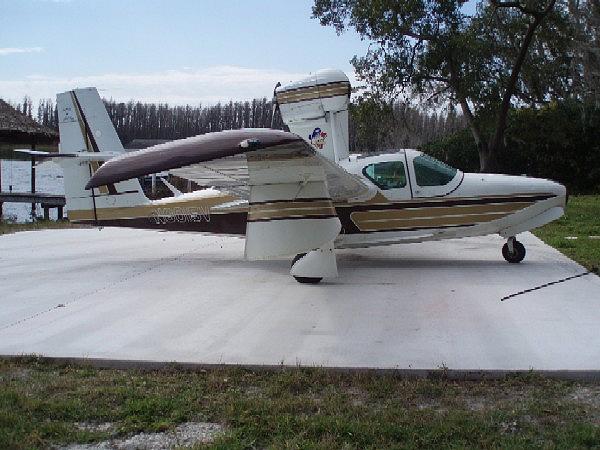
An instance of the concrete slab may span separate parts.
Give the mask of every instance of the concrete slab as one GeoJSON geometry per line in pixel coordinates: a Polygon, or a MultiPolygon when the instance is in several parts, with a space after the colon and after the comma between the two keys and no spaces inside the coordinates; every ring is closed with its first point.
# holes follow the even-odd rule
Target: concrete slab
{"type": "Polygon", "coordinates": [[[290,261],[250,262],[243,260],[243,239],[107,228],[100,231],[95,229],[36,231],[0,236],[0,354],[42,354],[48,356],[207,363],[294,364],[345,367],[428,369],[444,368],[472,370],[600,370],[600,278],[592,274],[501,302],[502,296],[582,272],[586,270],[528,233],[519,238],[527,246],[527,259],[519,265],[506,264],[500,254],[502,238],[488,237],[337,252],[340,278],[315,286],[298,285],[288,274],[290,261]]]}

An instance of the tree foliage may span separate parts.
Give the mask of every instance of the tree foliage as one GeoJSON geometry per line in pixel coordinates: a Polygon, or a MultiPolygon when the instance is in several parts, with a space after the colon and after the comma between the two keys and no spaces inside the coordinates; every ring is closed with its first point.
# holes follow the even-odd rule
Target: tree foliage
{"type": "Polygon", "coordinates": [[[366,55],[353,57],[353,63],[359,77],[367,82],[376,94],[396,98],[401,95],[418,102],[447,102],[461,107],[477,146],[482,170],[495,171],[499,169],[499,155],[503,148],[508,112],[511,106],[527,104],[539,105],[564,96],[570,87],[571,65],[569,55],[572,30],[564,0],[483,1],[478,3],[476,15],[468,15],[463,10],[464,0],[435,1],[431,0],[315,0],[313,15],[324,25],[332,25],[339,33],[351,27],[372,43],[366,55]]]}
{"type": "MultiPolygon", "coordinates": [[[[105,99],[105,105],[123,143],[127,143],[134,139],[160,139],[173,140],[210,132],[249,127],[262,127],[283,129],[284,125],[278,110],[273,112],[273,103],[264,98],[205,106],[151,104],[132,101],[123,103],[105,99]]],[[[453,113],[447,114],[427,113],[401,103],[383,103],[375,99],[362,96],[350,105],[349,127],[351,152],[361,153],[396,148],[416,147],[453,132],[465,126],[462,116],[453,113]]],[[[58,116],[55,103],[49,99],[38,102],[37,119],[40,124],[58,130],[58,116]]],[[[30,110],[31,106],[29,102],[15,105],[20,111],[26,108],[30,110]]]]}
{"type": "Polygon", "coordinates": [[[458,114],[453,110],[445,112],[426,112],[404,103],[396,102],[386,102],[370,96],[361,96],[350,104],[350,124],[349,128],[350,152],[355,153],[364,153],[403,148],[415,148],[466,127],[464,116],[458,114]]]}

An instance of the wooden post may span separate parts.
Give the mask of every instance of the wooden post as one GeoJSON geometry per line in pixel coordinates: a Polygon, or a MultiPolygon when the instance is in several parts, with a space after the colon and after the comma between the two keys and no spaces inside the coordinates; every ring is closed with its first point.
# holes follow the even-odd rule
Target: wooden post
{"type": "MultiPolygon", "coordinates": [[[[36,189],[35,182],[35,156],[31,156],[31,190],[32,194],[34,194],[36,189]]],[[[36,211],[36,203],[32,201],[31,206],[31,211],[32,221],[35,221],[36,211]]]]}
{"type": "MultiPolygon", "coordinates": [[[[0,193],[2,190],[2,181],[1,183],[2,175],[2,161],[0,158],[0,193]]],[[[3,202],[0,201],[0,218],[2,217],[3,211],[3,202]]]]}
{"type": "Polygon", "coordinates": [[[49,221],[50,219],[49,211],[50,207],[48,205],[42,204],[43,209],[44,213],[44,220],[49,221]]]}
{"type": "Polygon", "coordinates": [[[59,221],[63,220],[63,208],[62,206],[58,206],[57,209],[57,221],[59,221]]]}

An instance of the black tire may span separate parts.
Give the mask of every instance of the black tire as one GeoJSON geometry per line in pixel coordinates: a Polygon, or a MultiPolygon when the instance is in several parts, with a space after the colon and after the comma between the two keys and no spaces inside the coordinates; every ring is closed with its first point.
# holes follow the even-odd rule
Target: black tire
{"type": "Polygon", "coordinates": [[[518,241],[515,241],[513,246],[514,250],[512,253],[509,250],[508,243],[505,243],[502,248],[502,254],[505,260],[510,263],[520,263],[524,259],[526,254],[526,250],[523,244],[518,241]]]}
{"type": "Polygon", "coordinates": [[[313,277],[302,277],[294,276],[297,282],[301,283],[302,284],[317,284],[322,281],[322,276],[321,278],[313,277]]]}
{"type": "MultiPolygon", "coordinates": [[[[304,277],[294,276],[297,282],[301,283],[302,284],[317,284],[322,281],[322,277],[304,277]]],[[[292,267],[299,260],[306,255],[306,253],[302,253],[295,256],[291,264],[292,267]]]]}

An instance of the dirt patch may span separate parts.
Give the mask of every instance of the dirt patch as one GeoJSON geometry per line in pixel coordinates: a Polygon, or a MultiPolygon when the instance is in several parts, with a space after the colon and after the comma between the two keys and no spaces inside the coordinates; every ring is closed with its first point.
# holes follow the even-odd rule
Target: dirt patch
{"type": "Polygon", "coordinates": [[[111,422],[98,423],[86,422],[80,422],[76,423],[76,427],[80,430],[84,431],[97,432],[105,432],[114,431],[115,427],[115,424],[111,422]]]}
{"type": "MultiPolygon", "coordinates": [[[[175,430],[167,432],[157,433],[140,433],[129,437],[118,439],[113,439],[94,444],[75,444],[63,447],[60,450],[158,450],[189,446],[201,443],[207,443],[213,441],[218,434],[222,433],[223,429],[221,425],[214,423],[202,423],[188,422],[177,426],[175,430]]],[[[108,423],[96,425],[95,431],[100,431],[98,426],[108,426],[107,430],[111,430],[112,424],[108,423]]],[[[90,427],[95,426],[88,424],[86,426],[90,427]]]]}
{"type": "Polygon", "coordinates": [[[595,408],[600,408],[600,386],[578,386],[573,389],[573,391],[566,397],[570,400],[585,404],[591,406],[595,408]]]}

